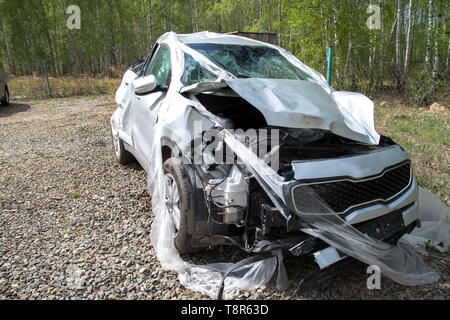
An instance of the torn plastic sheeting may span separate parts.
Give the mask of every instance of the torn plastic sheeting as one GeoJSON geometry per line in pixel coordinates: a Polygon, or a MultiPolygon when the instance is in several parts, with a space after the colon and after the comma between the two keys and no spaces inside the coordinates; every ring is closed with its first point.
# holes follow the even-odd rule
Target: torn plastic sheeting
{"type": "Polygon", "coordinates": [[[274,172],[264,161],[257,157],[257,155],[243,145],[232,133],[227,130],[224,130],[220,133],[223,134],[224,141],[237,156],[242,161],[247,165],[266,193],[279,210],[282,215],[288,220],[288,214],[286,211],[282,189],[282,181],[285,180],[274,172]]]}
{"type": "Polygon", "coordinates": [[[419,191],[419,199],[418,197],[421,226],[410,233],[403,236],[401,241],[415,247],[419,250],[426,254],[426,246],[434,247],[441,252],[447,252],[450,245],[450,209],[436,196],[426,189],[420,188],[419,191]]]}
{"type": "MultiPolygon", "coordinates": [[[[218,263],[201,266],[187,263],[182,259],[174,245],[175,232],[172,219],[164,202],[164,198],[166,185],[164,181],[164,173],[161,165],[162,161],[160,138],[161,127],[164,123],[164,119],[157,124],[155,131],[156,139],[152,149],[151,172],[148,177],[148,182],[152,197],[152,210],[155,216],[152,224],[151,233],[151,240],[157,256],[163,268],[163,269],[176,271],[181,284],[188,288],[201,292],[213,298],[216,298],[221,286],[222,275],[234,265],[231,263],[218,263]]],[[[276,257],[256,262],[249,265],[245,265],[235,271],[233,275],[226,278],[224,296],[226,298],[233,298],[237,294],[239,290],[244,290],[256,288],[268,282],[272,277],[276,269],[277,263],[276,257]]]]}
{"type": "Polygon", "coordinates": [[[175,91],[180,92],[182,88],[187,85],[182,82],[185,81],[192,82],[193,79],[189,79],[189,76],[185,74],[185,69],[186,65],[192,69],[192,63],[195,62],[200,67],[204,69],[205,73],[209,77],[202,78],[202,82],[212,79],[211,78],[213,74],[217,77],[214,82],[219,83],[226,79],[230,79],[234,77],[228,71],[224,70],[215,64],[198,52],[189,47],[180,40],[180,36],[172,32],[168,32],[160,37],[157,42],[171,44],[172,48],[174,52],[173,59],[171,59],[173,76],[172,77],[171,87],[173,87],[175,91]],[[186,61],[186,58],[189,58],[192,57],[192,61],[186,61]]]}
{"type": "MultiPolygon", "coordinates": [[[[310,188],[309,193],[310,198],[315,200],[315,202],[320,209],[327,207],[329,214],[313,215],[306,215],[298,213],[301,217],[311,228],[302,229],[302,231],[320,239],[327,243],[334,248],[367,264],[379,266],[383,274],[392,280],[404,285],[420,285],[433,282],[439,280],[439,274],[434,270],[426,266],[421,257],[415,252],[411,246],[401,243],[396,246],[372,238],[362,233],[330,209],[324,201],[310,188]]],[[[280,191],[280,177],[274,172],[270,175],[270,168],[260,159],[252,155],[252,151],[244,147],[237,147],[240,143],[233,135],[225,130],[223,130],[227,142],[240,159],[244,159],[248,165],[252,167],[253,171],[259,173],[259,177],[264,180],[269,187],[275,186],[272,189],[282,198],[280,191]]],[[[284,210],[280,203],[274,202],[280,211],[284,210]]]]}
{"type": "MultiPolygon", "coordinates": [[[[188,114],[192,112],[193,108],[172,108],[168,111],[173,99],[184,99],[179,94],[177,98],[173,97],[161,103],[158,114],[158,121],[154,129],[154,136],[150,154],[150,167],[148,171],[148,184],[152,200],[152,209],[154,216],[150,236],[156,254],[164,270],[176,271],[181,284],[187,288],[201,292],[215,299],[220,289],[223,274],[232,267],[234,263],[218,263],[206,265],[197,265],[184,262],[174,244],[175,231],[172,219],[164,202],[166,185],[162,166],[161,139],[166,126],[186,127],[189,122],[188,114]]],[[[228,299],[235,297],[240,290],[247,290],[256,288],[266,283],[272,278],[277,266],[277,261],[275,257],[247,265],[241,267],[225,279],[224,297],[228,299]]],[[[178,135],[179,140],[177,144],[181,151],[189,149],[191,140],[187,136],[178,135]]],[[[196,112],[205,115],[210,114],[199,105],[193,101],[192,105],[197,106],[196,112]]],[[[204,122],[215,123],[210,121],[205,117],[204,122]]]]}

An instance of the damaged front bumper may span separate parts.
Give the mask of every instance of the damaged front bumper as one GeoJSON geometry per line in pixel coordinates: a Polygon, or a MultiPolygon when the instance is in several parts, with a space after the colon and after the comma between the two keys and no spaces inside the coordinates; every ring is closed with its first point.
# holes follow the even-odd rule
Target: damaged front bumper
{"type": "MultiPolygon", "coordinates": [[[[354,225],[354,227],[362,233],[377,240],[380,240],[390,244],[395,244],[404,234],[412,232],[414,228],[420,226],[420,222],[418,219],[418,207],[416,202],[401,210],[397,210],[387,215],[354,225]],[[410,219],[415,219],[408,223],[406,222],[410,219]]],[[[288,250],[295,256],[299,256],[308,253],[313,253],[315,260],[321,269],[326,268],[348,257],[347,255],[328,245],[320,239],[314,238],[310,238],[301,242],[288,250]]]]}
{"type": "Polygon", "coordinates": [[[226,141],[234,152],[242,159],[246,159],[246,164],[275,206],[260,205],[261,228],[256,228],[254,245],[245,244],[248,251],[259,252],[271,250],[275,248],[288,249],[295,255],[314,253],[328,247],[325,242],[307,233],[299,234],[298,232],[315,225],[325,225],[329,228],[343,228],[345,232],[352,230],[375,240],[381,240],[394,245],[402,235],[413,230],[419,219],[417,199],[418,195],[418,188],[408,154],[398,144],[368,152],[345,157],[315,160],[293,161],[292,166],[294,173],[293,179],[287,180],[276,173],[254,154],[226,135],[226,141]],[[277,231],[287,228],[288,232],[281,237],[277,236],[277,231]]]}

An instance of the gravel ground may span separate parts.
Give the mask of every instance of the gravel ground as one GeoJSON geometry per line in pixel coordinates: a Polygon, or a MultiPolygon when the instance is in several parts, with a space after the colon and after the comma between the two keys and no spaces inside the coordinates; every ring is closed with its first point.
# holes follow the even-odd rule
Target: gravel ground
{"type": "MultiPolygon", "coordinates": [[[[179,284],[175,273],[162,270],[154,254],[149,237],[152,216],[149,197],[146,186],[146,174],[139,165],[122,166],[115,162],[111,149],[109,118],[115,107],[111,96],[94,98],[73,98],[18,102],[0,110],[0,299],[208,299],[201,294],[184,288],[179,284]]],[[[433,250],[425,259],[429,265],[440,271],[442,275],[440,282],[425,286],[413,287],[400,286],[383,277],[380,290],[367,290],[366,285],[367,275],[364,268],[350,270],[338,277],[328,281],[319,289],[294,298],[312,299],[449,299],[449,256],[433,250]]],[[[263,288],[241,293],[239,299],[290,299],[297,282],[299,270],[310,265],[310,260],[287,258],[287,271],[292,276],[289,289],[283,292],[277,291],[273,281],[263,288]]],[[[198,264],[219,261],[237,261],[246,255],[234,248],[222,248],[184,257],[198,264]]]]}

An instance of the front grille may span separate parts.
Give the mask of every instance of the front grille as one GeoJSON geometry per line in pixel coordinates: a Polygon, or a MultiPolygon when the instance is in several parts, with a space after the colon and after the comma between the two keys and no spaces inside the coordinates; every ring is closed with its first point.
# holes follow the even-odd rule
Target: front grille
{"type": "Polygon", "coordinates": [[[385,202],[391,200],[409,185],[411,178],[411,164],[408,162],[387,170],[382,175],[362,180],[356,180],[344,179],[326,182],[321,182],[304,184],[294,187],[293,191],[294,203],[296,210],[302,213],[326,213],[327,209],[323,206],[317,204],[317,198],[321,199],[336,213],[343,213],[352,208],[366,204],[379,201],[385,202]]]}

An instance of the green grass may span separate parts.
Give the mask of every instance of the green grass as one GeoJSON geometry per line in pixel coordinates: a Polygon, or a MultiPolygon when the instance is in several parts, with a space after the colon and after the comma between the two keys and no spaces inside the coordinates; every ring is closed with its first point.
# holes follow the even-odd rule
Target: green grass
{"type": "Polygon", "coordinates": [[[450,114],[448,110],[444,112],[434,113],[424,108],[397,106],[380,106],[376,105],[375,110],[376,125],[377,131],[384,135],[389,136],[395,141],[404,147],[410,155],[414,166],[417,179],[419,184],[441,197],[444,202],[448,203],[449,199],[449,191],[448,179],[450,171],[449,141],[450,139],[450,114]]]}
{"type": "MultiPolygon", "coordinates": [[[[65,77],[49,78],[52,93],[52,97],[86,97],[89,99],[94,99],[103,94],[114,95],[116,89],[119,87],[121,79],[99,78],[84,76],[76,78],[69,76],[63,76],[65,77]]],[[[45,77],[23,76],[11,76],[7,80],[11,95],[11,98],[20,97],[21,100],[49,98],[49,95],[45,77]]]]}

